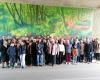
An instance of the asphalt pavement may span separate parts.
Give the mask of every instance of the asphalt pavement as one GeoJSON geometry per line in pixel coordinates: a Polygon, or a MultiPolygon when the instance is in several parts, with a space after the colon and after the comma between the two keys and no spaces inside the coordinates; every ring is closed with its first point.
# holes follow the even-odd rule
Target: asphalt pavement
{"type": "Polygon", "coordinates": [[[84,63],[78,63],[77,65],[67,64],[56,65],[52,67],[53,66],[49,66],[35,67],[36,66],[32,67],[28,67],[24,69],[18,68],[10,69],[12,68],[7,69],[9,68],[3,68],[5,69],[0,68],[0,80],[100,80],[100,62],[99,64],[95,63],[88,64],[84,63]]]}

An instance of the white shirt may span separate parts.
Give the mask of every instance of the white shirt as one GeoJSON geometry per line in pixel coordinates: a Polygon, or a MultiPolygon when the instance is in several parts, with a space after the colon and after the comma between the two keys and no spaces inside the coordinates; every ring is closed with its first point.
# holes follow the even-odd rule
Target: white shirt
{"type": "Polygon", "coordinates": [[[59,52],[65,52],[65,46],[63,44],[59,44],[59,52]]]}

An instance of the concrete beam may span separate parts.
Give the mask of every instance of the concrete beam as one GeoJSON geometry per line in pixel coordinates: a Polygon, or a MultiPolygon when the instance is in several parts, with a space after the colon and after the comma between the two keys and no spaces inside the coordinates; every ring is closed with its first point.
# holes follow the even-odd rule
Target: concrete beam
{"type": "Polygon", "coordinates": [[[0,2],[4,2],[13,3],[23,3],[27,4],[25,3],[39,5],[43,5],[56,6],[66,6],[79,7],[86,7],[95,8],[100,7],[100,1],[98,0],[0,0],[0,2]]]}

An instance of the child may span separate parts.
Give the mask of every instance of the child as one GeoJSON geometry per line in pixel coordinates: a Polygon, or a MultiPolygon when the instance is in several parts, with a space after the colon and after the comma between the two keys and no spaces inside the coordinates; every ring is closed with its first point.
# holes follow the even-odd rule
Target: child
{"type": "Polygon", "coordinates": [[[78,53],[77,46],[75,45],[72,50],[73,62],[73,64],[76,64],[77,62],[77,57],[78,53]]]}

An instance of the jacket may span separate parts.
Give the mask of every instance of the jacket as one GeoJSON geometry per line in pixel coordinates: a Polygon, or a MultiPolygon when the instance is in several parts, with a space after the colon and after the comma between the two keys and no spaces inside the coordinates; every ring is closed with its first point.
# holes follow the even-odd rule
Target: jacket
{"type": "Polygon", "coordinates": [[[15,56],[16,54],[16,50],[15,46],[10,46],[7,50],[8,55],[11,56],[15,56]]]}
{"type": "Polygon", "coordinates": [[[26,45],[21,45],[19,50],[21,51],[19,52],[21,56],[21,54],[26,54],[26,45]]]}
{"type": "Polygon", "coordinates": [[[43,52],[44,48],[44,44],[42,43],[38,43],[36,47],[37,53],[38,54],[42,54],[40,55],[44,54],[44,50],[43,52]]]}
{"type": "Polygon", "coordinates": [[[72,45],[71,44],[67,44],[66,47],[66,53],[70,53],[71,54],[72,45]]]}

